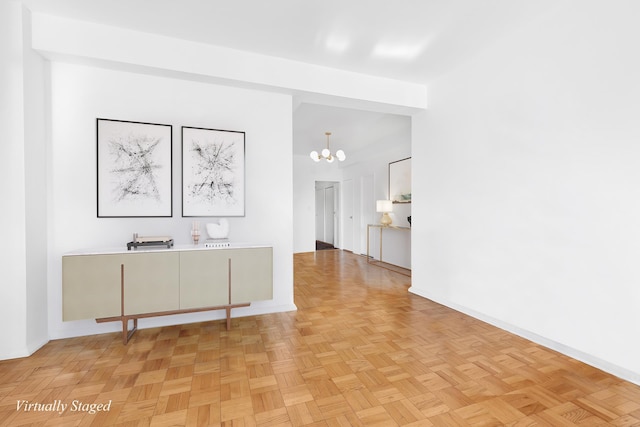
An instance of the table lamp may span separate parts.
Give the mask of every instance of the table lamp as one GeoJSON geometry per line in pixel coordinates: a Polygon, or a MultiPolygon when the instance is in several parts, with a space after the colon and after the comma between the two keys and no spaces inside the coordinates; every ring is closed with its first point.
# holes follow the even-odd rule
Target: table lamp
{"type": "Polygon", "coordinates": [[[391,218],[388,213],[393,211],[393,204],[391,200],[376,200],[376,211],[383,213],[383,214],[380,220],[380,223],[385,226],[389,226],[392,222],[391,218]]]}

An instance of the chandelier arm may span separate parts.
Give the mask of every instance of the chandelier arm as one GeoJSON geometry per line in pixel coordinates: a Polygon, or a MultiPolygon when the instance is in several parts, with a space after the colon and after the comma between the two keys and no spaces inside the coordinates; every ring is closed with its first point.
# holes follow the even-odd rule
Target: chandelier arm
{"type": "Polygon", "coordinates": [[[331,163],[337,157],[339,161],[343,161],[345,157],[343,152],[339,149],[335,156],[330,150],[330,138],[331,132],[325,132],[326,137],[327,139],[326,143],[326,147],[320,154],[315,151],[310,152],[311,158],[315,161],[319,161],[320,159],[324,159],[331,163]]]}

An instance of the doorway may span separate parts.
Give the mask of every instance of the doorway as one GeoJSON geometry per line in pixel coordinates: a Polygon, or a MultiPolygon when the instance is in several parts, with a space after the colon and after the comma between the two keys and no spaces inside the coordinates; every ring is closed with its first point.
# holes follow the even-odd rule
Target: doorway
{"type": "Polygon", "coordinates": [[[330,249],[334,249],[339,246],[339,227],[338,215],[339,207],[339,182],[327,181],[316,181],[315,194],[315,219],[316,241],[316,250],[330,249]]]}

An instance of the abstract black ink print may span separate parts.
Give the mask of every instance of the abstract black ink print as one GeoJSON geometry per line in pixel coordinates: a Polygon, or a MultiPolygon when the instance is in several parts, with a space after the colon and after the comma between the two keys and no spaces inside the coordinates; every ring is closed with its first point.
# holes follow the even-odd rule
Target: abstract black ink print
{"type": "Polygon", "coordinates": [[[98,118],[96,122],[97,176],[97,214],[99,218],[118,217],[171,217],[173,197],[172,188],[172,151],[173,141],[171,125],[136,122],[98,118]]]}
{"type": "Polygon", "coordinates": [[[130,134],[123,137],[118,137],[109,141],[109,152],[112,157],[114,166],[110,171],[115,180],[113,191],[114,201],[118,202],[126,200],[150,200],[161,201],[161,196],[158,186],[158,172],[163,168],[156,159],[155,151],[162,139],[157,137],[135,134],[130,134]]]}
{"type": "Polygon", "coordinates": [[[237,149],[234,142],[225,142],[201,143],[196,140],[192,140],[190,150],[193,154],[192,176],[193,180],[189,187],[190,196],[201,202],[221,203],[232,206],[236,201],[235,192],[235,166],[236,162],[235,155],[237,149]]]}
{"type": "Polygon", "coordinates": [[[183,189],[182,212],[183,216],[244,216],[244,197],[245,193],[244,160],[245,136],[244,132],[188,127],[182,126],[182,159],[183,189]]]}

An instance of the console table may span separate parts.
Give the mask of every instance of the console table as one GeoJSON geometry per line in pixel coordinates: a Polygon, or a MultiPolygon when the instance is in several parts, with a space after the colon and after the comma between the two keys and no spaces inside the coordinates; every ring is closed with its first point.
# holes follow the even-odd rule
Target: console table
{"type": "MultiPolygon", "coordinates": [[[[371,263],[384,268],[388,268],[384,265],[390,265],[404,269],[410,271],[410,269],[392,264],[387,262],[383,261],[383,229],[392,230],[411,231],[411,227],[389,225],[377,224],[367,224],[367,262],[371,263]],[[371,261],[370,250],[370,228],[379,228],[379,261],[371,261]]],[[[410,276],[412,274],[407,274],[401,271],[395,270],[397,269],[392,269],[393,271],[410,276]]]]}
{"type": "Polygon", "coordinates": [[[142,318],[225,309],[227,330],[230,328],[231,308],[250,306],[250,302],[272,299],[273,287],[273,273],[272,246],[234,245],[223,248],[206,248],[186,245],[182,247],[136,251],[118,250],[102,250],[71,253],[62,256],[63,321],[95,318],[98,323],[117,321],[122,322],[123,343],[126,344],[137,328],[137,320],[142,318]],[[129,320],[133,320],[133,330],[128,330],[129,320]]]}

